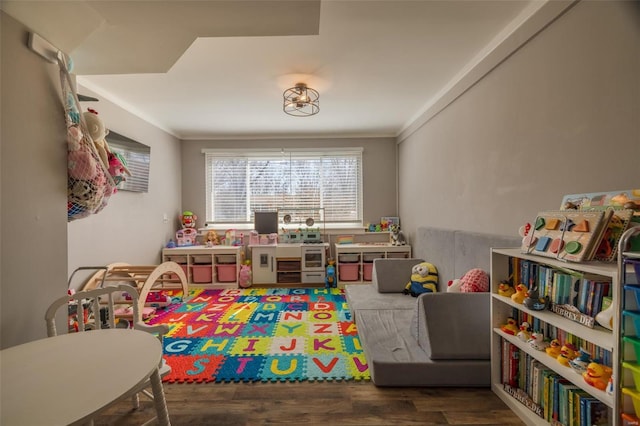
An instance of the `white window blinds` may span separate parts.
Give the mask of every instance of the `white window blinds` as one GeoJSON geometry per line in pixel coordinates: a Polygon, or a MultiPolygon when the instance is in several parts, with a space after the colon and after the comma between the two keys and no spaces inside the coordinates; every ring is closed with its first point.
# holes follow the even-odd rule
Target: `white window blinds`
{"type": "Polygon", "coordinates": [[[325,224],[362,224],[362,149],[341,150],[337,149],[330,149],[325,152],[317,150],[309,151],[302,150],[286,151],[240,151],[204,150],[206,165],[207,222],[226,224],[253,223],[253,211],[324,208],[325,224]]]}

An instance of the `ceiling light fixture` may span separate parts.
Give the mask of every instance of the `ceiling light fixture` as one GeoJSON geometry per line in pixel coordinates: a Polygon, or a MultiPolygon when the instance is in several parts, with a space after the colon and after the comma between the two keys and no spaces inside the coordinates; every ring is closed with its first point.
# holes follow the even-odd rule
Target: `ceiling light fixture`
{"type": "Polygon", "coordinates": [[[320,111],[319,104],[319,93],[315,90],[309,87],[304,83],[298,83],[293,87],[285,90],[283,95],[284,99],[283,111],[286,113],[293,116],[311,116],[316,114],[320,111]]]}

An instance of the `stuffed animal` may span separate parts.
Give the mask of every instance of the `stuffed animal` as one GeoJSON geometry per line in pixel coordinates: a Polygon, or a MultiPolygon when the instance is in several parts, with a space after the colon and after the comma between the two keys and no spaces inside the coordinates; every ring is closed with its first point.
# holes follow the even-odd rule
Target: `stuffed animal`
{"type": "Polygon", "coordinates": [[[464,274],[462,278],[453,280],[448,282],[447,292],[489,292],[489,277],[486,272],[478,268],[474,268],[464,274]]]}
{"type": "Polygon", "coordinates": [[[98,112],[93,109],[88,109],[88,111],[83,113],[83,117],[87,126],[87,130],[105,167],[107,170],[109,167],[109,160],[108,156],[109,150],[105,137],[109,132],[101,118],[98,117],[98,112]]]}
{"type": "Polygon", "coordinates": [[[252,283],[252,273],[250,264],[250,260],[246,260],[244,264],[241,264],[238,279],[238,284],[240,288],[246,288],[251,287],[252,283]]]}
{"type": "Polygon", "coordinates": [[[436,267],[432,264],[427,262],[423,262],[413,266],[412,268],[411,281],[408,283],[403,291],[404,294],[411,294],[411,296],[416,297],[423,293],[432,292],[436,292],[438,283],[438,273],[436,267]]]}
{"type": "Polygon", "coordinates": [[[400,226],[397,224],[393,224],[389,226],[389,227],[391,243],[393,246],[397,246],[406,245],[406,239],[404,235],[400,229],[400,226]]]}

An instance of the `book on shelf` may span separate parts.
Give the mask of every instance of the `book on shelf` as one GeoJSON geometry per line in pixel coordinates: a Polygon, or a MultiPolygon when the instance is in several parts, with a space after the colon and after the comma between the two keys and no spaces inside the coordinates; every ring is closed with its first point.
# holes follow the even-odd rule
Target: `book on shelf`
{"type": "MultiPolygon", "coordinates": [[[[552,424],[583,426],[607,424],[608,416],[607,406],[596,398],[566,378],[547,367],[533,356],[521,350],[515,345],[505,339],[501,339],[503,359],[501,376],[504,390],[529,409],[552,424]]],[[[595,350],[592,344],[588,344],[567,333],[563,336],[567,341],[571,341],[578,345],[590,348],[593,359],[605,359],[601,350],[595,350]]]]}

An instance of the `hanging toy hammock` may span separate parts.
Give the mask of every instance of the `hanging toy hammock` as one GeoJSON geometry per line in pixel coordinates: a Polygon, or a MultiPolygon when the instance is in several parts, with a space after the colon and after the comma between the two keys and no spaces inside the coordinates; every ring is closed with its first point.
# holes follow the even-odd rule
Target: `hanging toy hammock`
{"type": "Polygon", "coordinates": [[[101,158],[94,142],[91,138],[86,121],[80,109],[78,95],[73,86],[66,59],[62,57],[58,59],[62,92],[65,105],[65,118],[67,130],[68,165],[68,221],[80,219],[99,212],[105,207],[116,188],[108,169],[101,158]]]}

